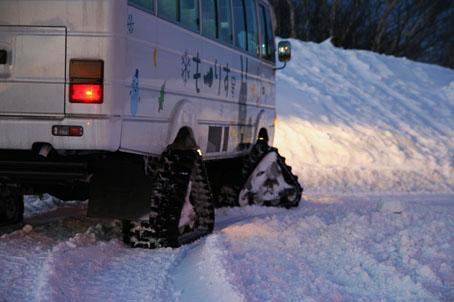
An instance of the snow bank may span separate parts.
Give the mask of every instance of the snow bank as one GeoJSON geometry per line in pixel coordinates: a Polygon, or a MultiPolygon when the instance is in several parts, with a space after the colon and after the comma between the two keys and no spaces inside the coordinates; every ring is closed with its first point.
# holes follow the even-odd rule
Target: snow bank
{"type": "Polygon", "coordinates": [[[89,201],[63,201],[52,196],[47,194],[40,196],[32,195],[28,195],[24,196],[24,217],[28,218],[59,209],[62,207],[77,207],[81,205],[87,205],[89,201]]]}
{"type": "MultiPolygon", "coordinates": [[[[407,208],[399,215],[386,211],[377,211],[374,206],[383,198],[360,198],[356,201],[350,197],[339,197],[330,204],[320,204],[316,198],[306,200],[304,206],[292,211],[284,212],[224,228],[220,234],[212,235],[224,241],[218,244],[226,254],[225,268],[239,280],[235,284],[240,284],[247,301],[434,301],[449,301],[454,295],[454,262],[453,253],[454,209],[451,197],[446,200],[445,207],[437,207],[423,201],[433,201],[433,197],[423,197],[420,204],[406,200],[407,208]]],[[[392,198],[395,203],[400,199],[392,198]]]]}
{"type": "Polygon", "coordinates": [[[372,191],[381,192],[454,191],[454,71],[434,65],[424,64],[365,51],[347,50],[333,47],[328,41],[321,44],[307,43],[292,39],[292,60],[285,69],[277,73],[277,100],[278,122],[274,143],[288,159],[305,188],[310,191],[363,192],[372,191]]]}

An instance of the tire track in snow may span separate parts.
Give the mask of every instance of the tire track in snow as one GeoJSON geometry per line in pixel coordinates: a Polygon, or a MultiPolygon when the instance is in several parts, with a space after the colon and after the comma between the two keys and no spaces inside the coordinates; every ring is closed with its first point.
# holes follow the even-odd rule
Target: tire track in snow
{"type": "Polygon", "coordinates": [[[55,246],[49,253],[48,257],[43,266],[36,295],[36,301],[63,301],[67,302],[78,301],[173,301],[173,293],[168,285],[166,272],[172,265],[179,255],[181,251],[172,249],[148,250],[131,249],[118,240],[112,240],[108,242],[99,241],[94,233],[78,234],[74,237],[55,246]]]}
{"type": "Polygon", "coordinates": [[[177,301],[218,302],[235,302],[248,301],[244,293],[244,288],[240,276],[236,276],[230,269],[230,263],[234,262],[233,256],[226,245],[224,235],[221,231],[225,228],[240,223],[245,223],[254,219],[258,219],[279,213],[287,212],[286,209],[272,207],[250,206],[245,207],[223,208],[216,209],[215,233],[199,240],[192,245],[182,248],[183,252],[178,262],[169,272],[169,278],[176,291],[176,295],[177,301]]]}
{"type": "Polygon", "coordinates": [[[177,290],[178,288],[177,301],[187,301],[210,302],[214,301],[221,302],[237,302],[248,301],[243,293],[240,279],[229,270],[229,263],[233,261],[232,256],[225,246],[220,234],[214,234],[200,240],[198,245],[189,249],[178,265],[174,269],[170,271],[170,279],[177,290]]]}

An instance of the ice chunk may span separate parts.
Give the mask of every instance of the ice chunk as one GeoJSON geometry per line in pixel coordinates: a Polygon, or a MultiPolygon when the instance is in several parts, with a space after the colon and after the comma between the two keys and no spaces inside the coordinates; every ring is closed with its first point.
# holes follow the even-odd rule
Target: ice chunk
{"type": "Polygon", "coordinates": [[[390,199],[380,199],[377,204],[377,208],[376,206],[377,211],[382,212],[391,212],[396,214],[400,214],[404,211],[404,207],[402,202],[398,200],[390,199]]]}
{"type": "Polygon", "coordinates": [[[32,231],[33,229],[34,228],[30,225],[28,224],[24,226],[22,230],[24,233],[28,233],[32,231]]]}

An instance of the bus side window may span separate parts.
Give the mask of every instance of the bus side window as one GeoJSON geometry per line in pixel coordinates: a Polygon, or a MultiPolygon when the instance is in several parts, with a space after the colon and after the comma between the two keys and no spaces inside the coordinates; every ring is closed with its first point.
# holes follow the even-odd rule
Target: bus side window
{"type": "Polygon", "coordinates": [[[217,4],[218,14],[218,22],[219,36],[219,40],[220,40],[227,43],[232,44],[232,40],[231,17],[231,10],[230,1],[228,0],[218,0],[218,6],[217,4]]]}
{"type": "Polygon", "coordinates": [[[261,36],[261,55],[264,59],[275,62],[274,49],[274,42],[271,23],[270,15],[268,10],[269,9],[260,4],[259,15],[260,13],[261,36]]]}
{"type": "Polygon", "coordinates": [[[202,28],[203,34],[211,38],[215,38],[225,43],[232,44],[231,17],[231,8],[229,0],[202,0],[202,22],[203,26],[202,28]]]}
{"type": "Polygon", "coordinates": [[[175,21],[179,21],[177,8],[178,8],[177,4],[178,0],[158,0],[158,15],[165,18],[175,21]]]}
{"type": "Polygon", "coordinates": [[[246,50],[247,49],[247,45],[246,40],[247,42],[246,27],[245,12],[243,4],[244,4],[243,0],[234,0],[232,1],[233,5],[234,25],[235,35],[234,33],[235,46],[242,49],[246,50]]]}
{"type": "Polygon", "coordinates": [[[246,23],[247,33],[247,48],[248,52],[257,56],[259,55],[258,31],[256,9],[255,0],[244,0],[245,6],[246,17],[247,25],[246,23]]]}
{"type": "Polygon", "coordinates": [[[129,0],[128,2],[133,6],[139,8],[139,9],[143,9],[148,12],[154,13],[154,0],[129,0]]]}
{"type": "Polygon", "coordinates": [[[199,29],[199,13],[198,0],[179,0],[180,4],[180,8],[181,18],[181,23],[186,26],[193,30],[198,31],[199,29]]]}
{"type": "Polygon", "coordinates": [[[267,51],[268,59],[272,61],[273,62],[275,62],[275,57],[274,40],[273,31],[269,9],[265,7],[264,8],[266,18],[267,38],[267,51]]]}
{"type": "Polygon", "coordinates": [[[216,0],[204,0],[201,2],[202,6],[202,28],[203,34],[211,38],[217,38],[217,34],[216,11],[216,0]]]}
{"type": "Polygon", "coordinates": [[[180,22],[180,23],[193,30],[198,31],[199,27],[199,19],[198,12],[199,14],[198,4],[198,0],[158,0],[158,16],[174,21],[180,22]]]}

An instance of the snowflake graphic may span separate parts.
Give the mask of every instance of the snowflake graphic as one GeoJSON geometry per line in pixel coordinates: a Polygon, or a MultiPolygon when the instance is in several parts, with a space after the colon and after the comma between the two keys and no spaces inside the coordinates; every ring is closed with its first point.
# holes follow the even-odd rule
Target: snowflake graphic
{"type": "Polygon", "coordinates": [[[132,14],[128,14],[128,22],[127,20],[128,31],[129,33],[133,33],[134,31],[134,19],[132,14]]]}
{"type": "Polygon", "coordinates": [[[184,55],[182,55],[181,74],[181,76],[185,84],[185,86],[187,81],[190,77],[190,58],[189,58],[187,50],[186,49],[184,55]]]}

